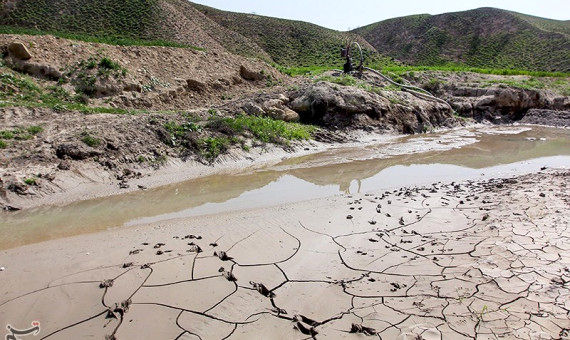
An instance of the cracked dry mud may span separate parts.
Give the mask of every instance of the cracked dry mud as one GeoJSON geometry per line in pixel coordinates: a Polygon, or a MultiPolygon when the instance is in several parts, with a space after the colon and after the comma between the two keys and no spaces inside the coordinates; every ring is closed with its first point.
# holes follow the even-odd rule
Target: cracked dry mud
{"type": "Polygon", "coordinates": [[[114,230],[10,250],[2,253],[3,263],[11,264],[1,276],[0,322],[26,326],[34,319],[42,322],[41,336],[50,339],[106,338],[111,339],[284,339],[377,337],[383,339],[568,339],[570,326],[570,289],[569,170],[554,170],[510,179],[444,184],[363,195],[341,196],[263,209],[174,221],[137,228],[114,230]]]}

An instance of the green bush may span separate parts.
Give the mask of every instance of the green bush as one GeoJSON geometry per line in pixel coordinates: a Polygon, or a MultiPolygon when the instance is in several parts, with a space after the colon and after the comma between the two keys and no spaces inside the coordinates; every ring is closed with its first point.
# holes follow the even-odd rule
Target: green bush
{"type": "Polygon", "coordinates": [[[311,138],[315,128],[314,126],[295,123],[285,122],[280,120],[276,120],[269,117],[263,117],[244,115],[240,115],[234,118],[218,118],[213,120],[208,123],[208,127],[224,131],[230,130],[236,133],[242,133],[246,131],[250,132],[257,139],[263,142],[268,142],[282,144],[287,144],[288,141],[295,140],[307,140],[311,138]]]}
{"type": "Polygon", "coordinates": [[[34,178],[26,178],[25,180],[24,178],[24,183],[29,186],[36,185],[37,183],[36,179],[34,178]]]}
{"type": "Polygon", "coordinates": [[[100,145],[101,144],[101,140],[97,138],[92,136],[87,132],[83,132],[82,135],[81,141],[87,145],[91,147],[96,147],[100,145]]]}

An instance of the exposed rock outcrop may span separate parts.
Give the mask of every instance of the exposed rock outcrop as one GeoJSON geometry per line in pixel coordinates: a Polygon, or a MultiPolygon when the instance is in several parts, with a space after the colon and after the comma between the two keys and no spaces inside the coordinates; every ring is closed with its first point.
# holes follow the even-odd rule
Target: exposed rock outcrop
{"type": "Polygon", "coordinates": [[[534,109],[563,110],[570,110],[570,100],[568,97],[557,95],[549,91],[537,90],[531,90],[507,87],[487,88],[454,87],[447,89],[447,99],[455,110],[460,114],[464,116],[481,120],[489,120],[494,122],[519,120],[524,117],[529,110],[534,109]]]}
{"type": "Polygon", "coordinates": [[[9,44],[8,43],[7,50],[10,56],[16,59],[21,60],[28,60],[32,58],[32,56],[28,49],[23,43],[18,42],[14,42],[9,44]]]}
{"type": "Polygon", "coordinates": [[[271,95],[263,96],[253,100],[249,100],[242,104],[240,108],[249,115],[264,116],[268,116],[274,119],[282,120],[288,122],[296,122],[300,120],[299,114],[288,107],[289,98],[283,94],[271,95]]]}
{"type": "Polygon", "coordinates": [[[554,126],[563,127],[570,127],[570,111],[560,111],[541,109],[530,109],[526,114],[521,120],[520,122],[524,124],[534,124],[554,126]]]}
{"type": "Polygon", "coordinates": [[[242,65],[240,68],[240,75],[243,79],[251,81],[256,81],[263,80],[265,77],[263,73],[254,71],[246,67],[247,66],[242,65]]]}
{"type": "Polygon", "coordinates": [[[403,92],[387,91],[370,92],[360,88],[347,86],[342,86],[326,82],[318,82],[296,92],[291,95],[292,100],[289,104],[290,108],[298,113],[302,121],[317,123],[331,127],[349,127],[366,129],[374,127],[406,133],[421,132],[436,126],[451,125],[456,122],[449,107],[437,102],[420,99],[408,93],[403,92]]]}

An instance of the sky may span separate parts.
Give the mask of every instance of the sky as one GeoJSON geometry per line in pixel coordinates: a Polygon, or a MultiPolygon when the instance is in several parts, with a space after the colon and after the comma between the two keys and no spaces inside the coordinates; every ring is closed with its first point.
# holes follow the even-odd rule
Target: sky
{"type": "Polygon", "coordinates": [[[447,0],[409,0],[405,1],[397,0],[191,0],[194,2],[217,8],[236,12],[251,13],[275,17],[306,21],[337,30],[345,31],[386,19],[414,14],[437,14],[465,10],[482,7],[495,7],[547,18],[562,20],[570,20],[570,0],[477,0],[469,1],[447,0]]]}

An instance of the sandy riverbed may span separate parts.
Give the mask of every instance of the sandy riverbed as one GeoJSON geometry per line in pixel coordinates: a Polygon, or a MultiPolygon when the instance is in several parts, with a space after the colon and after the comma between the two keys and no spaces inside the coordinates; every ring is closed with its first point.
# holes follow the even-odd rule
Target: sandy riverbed
{"type": "Polygon", "coordinates": [[[510,179],[444,184],[351,196],[343,195],[274,207],[183,219],[51,241],[0,252],[1,279],[0,304],[0,323],[27,329],[35,319],[41,323],[40,336],[56,339],[102,338],[113,335],[118,339],[152,338],[157,339],[218,339],[228,337],[236,339],[301,339],[314,335],[318,338],[359,338],[350,330],[374,334],[384,339],[416,339],[508,338],[533,339],[567,338],[570,327],[570,251],[568,170],[549,171],[510,179]]]}

